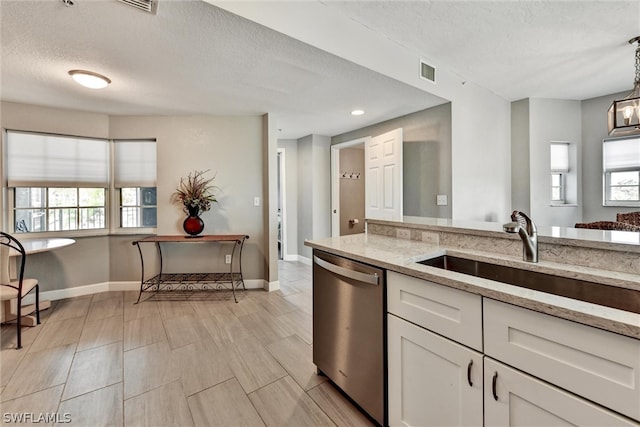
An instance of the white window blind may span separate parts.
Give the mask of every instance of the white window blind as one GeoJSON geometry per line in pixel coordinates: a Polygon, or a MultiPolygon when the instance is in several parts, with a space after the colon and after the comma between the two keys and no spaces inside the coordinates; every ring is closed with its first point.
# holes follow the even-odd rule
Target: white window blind
{"type": "Polygon", "coordinates": [[[7,131],[7,174],[9,187],[107,187],[109,176],[109,150],[108,141],[101,139],[79,138],[42,134],[7,131]]]}
{"type": "Polygon", "coordinates": [[[550,168],[552,172],[569,172],[569,143],[552,143],[550,146],[550,168]]]}
{"type": "Polygon", "coordinates": [[[613,139],[604,141],[603,158],[604,168],[605,172],[609,171],[635,169],[640,168],[640,138],[627,138],[623,139],[613,139]]]}
{"type": "Polygon", "coordinates": [[[157,174],[156,169],[156,143],[152,140],[137,140],[133,141],[115,140],[114,165],[114,184],[116,188],[141,187],[155,187],[157,174]]]}

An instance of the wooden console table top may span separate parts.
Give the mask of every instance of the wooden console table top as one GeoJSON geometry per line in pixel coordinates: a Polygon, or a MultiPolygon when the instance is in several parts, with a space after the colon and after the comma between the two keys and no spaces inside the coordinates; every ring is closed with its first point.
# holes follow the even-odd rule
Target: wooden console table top
{"type": "Polygon", "coordinates": [[[241,242],[249,237],[248,235],[238,234],[230,234],[228,235],[203,235],[195,237],[191,237],[183,235],[166,235],[150,236],[133,242],[133,244],[151,242],[183,242],[187,243],[210,242],[214,242],[237,241],[241,242]]]}

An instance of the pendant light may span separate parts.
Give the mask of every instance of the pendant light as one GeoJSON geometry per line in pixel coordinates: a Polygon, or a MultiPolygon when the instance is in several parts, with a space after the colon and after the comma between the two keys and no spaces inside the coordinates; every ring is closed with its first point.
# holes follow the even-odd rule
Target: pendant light
{"type": "Polygon", "coordinates": [[[638,43],[635,53],[635,78],[633,91],[621,100],[615,100],[611,105],[608,112],[608,130],[610,136],[627,135],[633,133],[640,133],[640,36],[630,39],[629,44],[638,43]]]}

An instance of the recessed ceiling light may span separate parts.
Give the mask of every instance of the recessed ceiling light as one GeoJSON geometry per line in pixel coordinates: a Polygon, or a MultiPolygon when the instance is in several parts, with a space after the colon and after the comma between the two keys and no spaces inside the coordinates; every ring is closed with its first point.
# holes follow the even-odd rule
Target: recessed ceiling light
{"type": "Polygon", "coordinates": [[[100,89],[105,87],[112,82],[110,79],[102,75],[90,71],[80,70],[72,70],[68,72],[76,82],[88,88],[95,89],[100,89]]]}
{"type": "Polygon", "coordinates": [[[362,110],[353,110],[351,113],[351,115],[355,116],[359,116],[364,114],[364,111],[362,110]]]}

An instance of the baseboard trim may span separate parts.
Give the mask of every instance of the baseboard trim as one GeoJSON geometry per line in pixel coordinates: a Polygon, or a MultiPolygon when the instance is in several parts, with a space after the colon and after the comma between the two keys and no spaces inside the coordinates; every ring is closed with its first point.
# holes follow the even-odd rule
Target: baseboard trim
{"type": "MultiPolygon", "coordinates": [[[[140,291],[140,282],[134,281],[119,281],[117,282],[107,282],[95,284],[76,286],[76,287],[54,290],[40,292],[40,299],[53,301],[63,299],[89,295],[110,291],[140,291]]],[[[263,289],[270,291],[279,289],[279,282],[270,282],[260,279],[243,280],[247,289],[263,289]]],[[[31,304],[35,303],[35,295],[31,294],[24,298],[23,304],[31,304]]]]}
{"type": "Polygon", "coordinates": [[[300,262],[307,265],[312,265],[312,260],[309,258],[299,255],[295,254],[297,255],[285,255],[283,261],[300,262]]]}
{"type": "Polygon", "coordinates": [[[280,286],[279,281],[277,281],[269,282],[265,281],[264,289],[269,292],[271,292],[276,291],[280,289],[280,286]]]}
{"type": "Polygon", "coordinates": [[[308,258],[301,255],[298,255],[298,261],[302,263],[310,266],[312,265],[312,261],[311,258],[308,258]]]}

